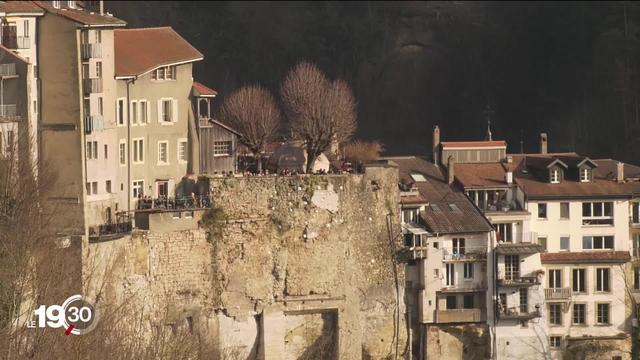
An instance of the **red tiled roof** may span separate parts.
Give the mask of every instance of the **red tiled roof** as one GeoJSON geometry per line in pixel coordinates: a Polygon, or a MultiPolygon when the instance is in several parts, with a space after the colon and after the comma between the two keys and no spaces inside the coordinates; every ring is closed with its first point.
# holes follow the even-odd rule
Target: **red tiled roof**
{"type": "Polygon", "coordinates": [[[203,59],[203,55],[170,27],[161,27],[157,28],[121,29],[114,30],[115,56],[115,76],[137,76],[153,70],[161,66],[173,64],[197,61],[203,59]]]}
{"type": "Polygon", "coordinates": [[[110,15],[102,15],[78,9],[62,8],[59,9],[54,7],[49,3],[45,1],[34,1],[40,8],[45,10],[50,13],[58,15],[83,25],[94,26],[125,26],[126,22],[125,21],[110,15]]]}
{"type": "Polygon", "coordinates": [[[4,1],[0,3],[0,12],[4,12],[8,14],[15,13],[23,13],[44,14],[43,9],[31,1],[4,1]]]}
{"type": "Polygon", "coordinates": [[[460,141],[456,142],[441,142],[443,148],[451,147],[452,148],[462,148],[467,147],[471,148],[484,147],[499,147],[506,146],[506,141],[460,141]]]}
{"type": "Polygon", "coordinates": [[[194,80],[193,85],[193,89],[195,93],[196,96],[216,96],[218,92],[194,80]]]}
{"type": "Polygon", "coordinates": [[[615,263],[626,262],[630,260],[630,256],[628,252],[624,251],[590,251],[586,252],[571,252],[549,253],[541,253],[541,263],[552,264],[575,263],[615,263]]]}
{"type": "MultiPolygon", "coordinates": [[[[566,177],[560,183],[552,184],[545,178],[540,177],[529,164],[535,158],[544,158],[537,161],[542,163],[559,156],[564,162],[570,157],[583,158],[576,154],[543,154],[528,155],[516,154],[512,155],[514,170],[514,180],[528,197],[530,199],[589,198],[600,198],[627,197],[640,193],[640,181],[629,181],[621,183],[615,182],[616,160],[596,160],[597,167],[593,171],[593,180],[589,182],[582,182],[566,177]]],[[[625,163],[625,178],[637,176],[640,172],[640,168],[625,163]]]]}
{"type": "Polygon", "coordinates": [[[508,186],[505,180],[506,171],[504,167],[501,163],[462,163],[455,165],[455,178],[464,188],[477,187],[508,186]]]}

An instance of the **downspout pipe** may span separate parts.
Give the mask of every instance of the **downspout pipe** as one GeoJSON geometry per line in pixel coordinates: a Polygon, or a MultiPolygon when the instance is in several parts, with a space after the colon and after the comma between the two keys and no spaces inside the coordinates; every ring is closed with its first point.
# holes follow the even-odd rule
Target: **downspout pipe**
{"type": "Polygon", "coordinates": [[[125,147],[126,151],[127,165],[127,214],[130,218],[131,214],[131,195],[132,197],[131,188],[131,133],[130,110],[130,85],[135,83],[136,78],[138,77],[134,77],[126,80],[126,104],[124,104],[126,109],[127,119],[127,143],[125,147]]]}

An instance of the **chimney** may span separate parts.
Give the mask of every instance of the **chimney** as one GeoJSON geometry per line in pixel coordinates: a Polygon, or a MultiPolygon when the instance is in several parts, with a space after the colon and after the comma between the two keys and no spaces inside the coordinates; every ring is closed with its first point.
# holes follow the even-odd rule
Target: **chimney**
{"type": "Polygon", "coordinates": [[[540,153],[543,154],[547,154],[548,152],[548,143],[547,145],[548,140],[547,133],[541,133],[540,136],[540,153]]]}
{"type": "Polygon", "coordinates": [[[506,161],[507,165],[506,164],[505,182],[508,184],[512,184],[513,182],[513,178],[512,165],[513,160],[511,155],[509,155],[506,157],[506,161]]]}
{"type": "Polygon", "coordinates": [[[439,155],[440,135],[440,130],[438,126],[436,125],[433,131],[433,150],[432,148],[433,156],[433,160],[435,165],[439,165],[439,155]]]}
{"type": "Polygon", "coordinates": [[[616,178],[617,182],[624,182],[625,178],[624,177],[624,163],[620,162],[617,162],[617,167],[616,178]]]}
{"type": "Polygon", "coordinates": [[[99,2],[99,9],[100,15],[104,15],[104,2],[105,1],[101,0],[99,2]]]}
{"type": "Polygon", "coordinates": [[[454,182],[455,176],[455,159],[453,156],[449,156],[448,161],[447,167],[448,183],[450,185],[454,182]]]}

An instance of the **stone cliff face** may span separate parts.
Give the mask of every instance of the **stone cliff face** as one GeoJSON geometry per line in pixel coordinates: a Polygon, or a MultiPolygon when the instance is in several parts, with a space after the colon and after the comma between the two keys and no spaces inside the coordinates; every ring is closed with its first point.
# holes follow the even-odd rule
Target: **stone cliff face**
{"type": "Polygon", "coordinates": [[[330,176],[218,178],[209,179],[215,210],[195,214],[194,224],[202,216],[202,229],[167,231],[166,223],[185,220],[159,214],[165,222],[162,232],[154,232],[153,228],[116,241],[89,245],[86,263],[105,270],[109,261],[119,263],[102,297],[113,304],[122,301],[130,294],[143,297],[148,321],[153,326],[195,323],[199,335],[224,355],[231,349],[242,358],[296,359],[330,357],[345,359],[366,358],[384,358],[394,355],[398,336],[398,353],[405,351],[406,331],[403,314],[402,267],[395,263],[395,244],[399,239],[399,206],[397,169],[383,165],[368,167],[365,174],[330,176]]]}

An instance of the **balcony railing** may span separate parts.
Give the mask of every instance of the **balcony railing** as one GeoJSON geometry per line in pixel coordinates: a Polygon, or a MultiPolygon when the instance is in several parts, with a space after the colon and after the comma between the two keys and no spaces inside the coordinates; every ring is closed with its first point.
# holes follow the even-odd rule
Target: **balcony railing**
{"type": "Polygon", "coordinates": [[[84,93],[86,94],[97,93],[101,93],[102,91],[102,78],[92,78],[88,79],[84,79],[83,83],[84,87],[84,93]]]}
{"type": "Polygon", "coordinates": [[[2,45],[10,49],[29,49],[31,45],[30,37],[26,36],[3,36],[2,41],[2,45]]]}
{"type": "Polygon", "coordinates": [[[545,291],[545,300],[565,300],[570,298],[571,294],[571,289],[568,287],[565,287],[561,288],[547,288],[543,291],[545,291]]]}
{"type": "Polygon", "coordinates": [[[526,286],[539,285],[540,283],[538,279],[538,276],[534,274],[524,275],[521,276],[519,271],[515,270],[515,271],[506,272],[505,274],[499,274],[498,283],[501,286],[510,286],[519,287],[526,286]]]}
{"type": "Polygon", "coordinates": [[[97,226],[89,226],[89,235],[92,240],[101,239],[108,239],[117,238],[127,234],[132,231],[132,220],[126,220],[128,221],[117,222],[99,225],[97,226]]]}
{"type": "Polygon", "coordinates": [[[0,64],[0,77],[7,77],[16,76],[16,74],[17,76],[15,63],[10,63],[8,64],[0,64]]]}
{"type": "Polygon", "coordinates": [[[89,134],[95,131],[103,130],[104,126],[103,116],[99,115],[94,115],[88,116],[89,115],[85,116],[85,134],[89,134]]]}
{"type": "Polygon", "coordinates": [[[17,106],[14,104],[2,104],[4,105],[0,105],[0,118],[11,121],[16,121],[20,119],[20,117],[17,113],[17,106]]]}
{"type": "Polygon", "coordinates": [[[211,206],[211,200],[209,195],[197,195],[193,197],[187,196],[174,198],[168,197],[153,198],[149,197],[138,199],[136,210],[150,210],[154,209],[163,210],[186,209],[192,209],[207,208],[211,206]]]}
{"type": "Polygon", "coordinates": [[[437,311],[437,323],[456,323],[475,322],[481,322],[481,309],[473,309],[461,309],[441,310],[437,311]]]}
{"type": "Polygon", "coordinates": [[[101,58],[101,43],[89,43],[85,44],[82,44],[81,49],[82,54],[82,58],[83,60],[87,60],[91,58],[101,58]]]}
{"type": "Polygon", "coordinates": [[[506,320],[516,320],[520,321],[525,320],[529,320],[537,317],[541,317],[539,309],[524,311],[519,307],[512,307],[505,309],[500,309],[498,313],[499,319],[506,320]]]}
{"type": "Polygon", "coordinates": [[[200,128],[211,127],[212,127],[212,125],[210,121],[209,122],[210,118],[209,117],[205,117],[201,116],[199,118],[199,124],[200,128]]]}
{"type": "Polygon", "coordinates": [[[477,246],[475,247],[467,247],[455,249],[451,248],[443,248],[443,260],[448,261],[479,261],[486,260],[487,250],[487,246],[477,246]]]}

